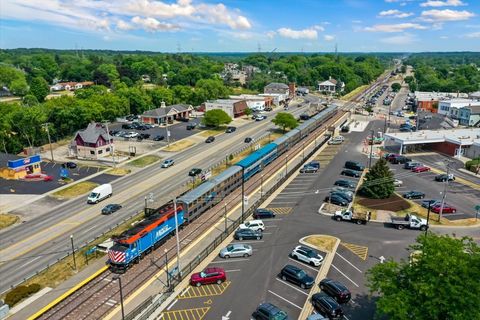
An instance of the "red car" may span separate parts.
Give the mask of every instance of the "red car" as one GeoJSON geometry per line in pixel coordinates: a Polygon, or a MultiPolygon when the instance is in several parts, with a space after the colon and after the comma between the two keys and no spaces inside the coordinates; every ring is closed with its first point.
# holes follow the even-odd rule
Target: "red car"
{"type": "Polygon", "coordinates": [[[392,153],[390,153],[386,155],[385,159],[390,162],[391,160],[400,155],[392,153]]]}
{"type": "MultiPolygon", "coordinates": [[[[444,204],[442,213],[456,213],[457,209],[449,205],[445,204],[444,204]]],[[[432,212],[437,213],[439,213],[441,208],[441,205],[437,205],[431,208],[432,212]]]]}
{"type": "Polygon", "coordinates": [[[200,286],[204,284],[211,284],[215,283],[220,284],[225,281],[226,281],[226,274],[224,269],[217,267],[210,267],[212,268],[207,268],[203,270],[204,271],[198,273],[192,274],[190,281],[191,286],[200,286]]]}
{"type": "Polygon", "coordinates": [[[43,181],[53,181],[53,176],[47,175],[43,177],[43,181]]]}
{"type": "Polygon", "coordinates": [[[432,170],[428,167],[424,166],[418,166],[413,168],[412,167],[412,172],[418,173],[421,172],[426,172],[432,170]]]}

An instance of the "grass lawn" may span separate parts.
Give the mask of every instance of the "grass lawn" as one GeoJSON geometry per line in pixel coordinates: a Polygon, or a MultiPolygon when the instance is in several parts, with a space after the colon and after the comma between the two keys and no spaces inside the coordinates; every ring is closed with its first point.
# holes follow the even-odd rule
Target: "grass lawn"
{"type": "Polygon", "coordinates": [[[359,87],[358,87],[349,93],[341,97],[342,100],[348,100],[352,99],[355,95],[366,89],[369,85],[363,85],[359,87]]]}
{"type": "Polygon", "coordinates": [[[137,167],[142,168],[158,161],[161,159],[159,156],[153,155],[149,155],[136,159],[129,163],[127,164],[137,167]]]}
{"type": "Polygon", "coordinates": [[[335,237],[325,235],[322,235],[318,236],[310,236],[305,238],[304,241],[309,244],[318,248],[319,250],[324,251],[331,252],[337,240],[335,237]]]}
{"type": "Polygon", "coordinates": [[[215,136],[225,132],[226,128],[225,127],[221,127],[217,129],[211,129],[205,130],[199,133],[198,135],[204,137],[215,136]]]}
{"type": "Polygon", "coordinates": [[[106,172],[107,174],[119,176],[123,176],[128,174],[132,171],[130,169],[120,168],[114,168],[106,172]]]}
{"type": "Polygon", "coordinates": [[[0,214],[0,229],[5,228],[15,223],[19,220],[19,217],[15,215],[9,214],[0,214]]]}
{"type": "Polygon", "coordinates": [[[169,147],[165,147],[163,150],[165,151],[176,152],[186,149],[194,144],[195,143],[190,140],[186,139],[182,139],[182,140],[172,143],[171,143],[169,147]]]}
{"type": "Polygon", "coordinates": [[[87,193],[93,189],[98,186],[98,185],[99,184],[88,181],[84,181],[58,191],[52,194],[53,197],[60,199],[72,198],[87,193]]]}

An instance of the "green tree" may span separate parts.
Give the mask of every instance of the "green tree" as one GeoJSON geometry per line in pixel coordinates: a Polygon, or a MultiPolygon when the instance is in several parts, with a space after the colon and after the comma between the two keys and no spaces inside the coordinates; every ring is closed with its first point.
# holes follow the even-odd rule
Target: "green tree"
{"type": "Polygon", "coordinates": [[[367,197],[377,199],[384,199],[389,197],[393,194],[394,190],[394,180],[392,171],[389,168],[387,162],[383,157],[376,162],[366,174],[364,180],[363,184],[361,187],[361,193],[367,197]]]}
{"type": "Polygon", "coordinates": [[[392,91],[396,92],[400,91],[401,87],[401,84],[399,83],[395,83],[397,82],[394,83],[391,85],[392,91]]]}
{"type": "Polygon", "coordinates": [[[283,112],[279,112],[279,114],[278,112],[273,120],[272,118],[272,122],[276,125],[280,127],[282,127],[283,132],[285,132],[286,128],[293,129],[297,127],[298,126],[298,122],[292,114],[283,112]]]}
{"type": "Polygon", "coordinates": [[[39,102],[44,102],[45,98],[49,93],[49,87],[47,82],[44,78],[40,77],[37,77],[33,78],[31,83],[30,85],[30,89],[29,94],[31,94],[36,97],[39,102]]]}
{"type": "Polygon", "coordinates": [[[402,65],[401,68],[401,73],[405,74],[407,70],[407,66],[406,65],[402,65]]]}
{"type": "Polygon", "coordinates": [[[19,96],[23,96],[28,93],[29,88],[27,83],[24,77],[22,77],[12,81],[8,87],[13,94],[19,96]]]}
{"type": "Polygon", "coordinates": [[[202,120],[202,123],[207,126],[210,126],[218,128],[220,126],[225,124],[229,124],[232,120],[232,118],[224,111],[219,109],[216,109],[205,112],[204,117],[202,120]]]}
{"type": "Polygon", "coordinates": [[[34,95],[30,94],[26,95],[25,95],[22,100],[22,104],[26,106],[34,106],[39,104],[39,103],[37,99],[34,95]]]}
{"type": "Polygon", "coordinates": [[[117,67],[113,64],[108,64],[104,63],[99,66],[95,71],[93,76],[93,80],[97,82],[96,83],[108,86],[110,86],[114,81],[119,79],[119,73],[116,68],[117,67]]]}
{"type": "Polygon", "coordinates": [[[410,247],[412,253],[410,261],[397,262],[392,260],[376,265],[367,272],[368,286],[372,293],[380,295],[376,305],[377,314],[392,320],[429,320],[433,319],[444,320],[480,319],[480,248],[471,238],[458,238],[431,233],[427,236],[419,236],[416,243],[410,247]]]}
{"type": "Polygon", "coordinates": [[[245,115],[249,116],[253,113],[252,109],[248,108],[246,108],[244,112],[245,114],[245,115]]]}

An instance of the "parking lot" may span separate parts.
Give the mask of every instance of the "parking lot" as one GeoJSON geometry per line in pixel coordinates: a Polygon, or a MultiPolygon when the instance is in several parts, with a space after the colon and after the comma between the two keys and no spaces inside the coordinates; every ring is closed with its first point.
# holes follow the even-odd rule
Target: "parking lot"
{"type": "Polygon", "coordinates": [[[185,288],[182,294],[167,307],[163,314],[166,319],[173,319],[171,315],[176,314],[176,319],[220,319],[226,317],[233,319],[249,319],[259,304],[263,302],[270,302],[282,309],[293,319],[297,319],[307,299],[309,290],[282,280],[278,275],[282,268],[288,264],[299,267],[312,277],[316,278],[319,268],[290,258],[290,252],[298,245],[301,238],[314,234],[326,234],[339,237],[342,241],[329,272],[328,276],[341,282],[349,288],[352,293],[352,302],[345,304],[346,319],[372,319],[374,310],[374,303],[370,300],[365,284],[365,271],[380,261],[380,257],[406,258],[409,252],[403,249],[419,234],[415,231],[397,232],[380,224],[371,224],[364,226],[333,221],[330,217],[319,214],[318,211],[324,197],[338,176],[346,159],[366,162],[364,157],[355,148],[367,133],[348,135],[347,142],[343,145],[328,146],[317,159],[321,162],[320,172],[300,174],[289,183],[287,187],[267,206],[278,214],[274,219],[263,219],[266,228],[262,240],[242,241],[252,246],[253,253],[252,257],[223,259],[219,257],[210,262],[209,267],[220,267],[225,270],[228,281],[220,285],[211,285],[185,288]],[[379,237],[370,237],[373,233],[379,237]]]}

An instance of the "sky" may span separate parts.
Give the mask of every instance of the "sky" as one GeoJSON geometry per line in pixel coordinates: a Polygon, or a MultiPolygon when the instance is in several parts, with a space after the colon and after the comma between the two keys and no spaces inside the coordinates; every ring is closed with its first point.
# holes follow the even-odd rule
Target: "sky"
{"type": "Polygon", "coordinates": [[[339,52],[408,52],[431,51],[480,51],[480,0],[242,0],[53,0],[0,0],[0,48],[104,49],[119,50],[141,50],[165,52],[305,52],[333,52],[337,46],[339,52]]]}

